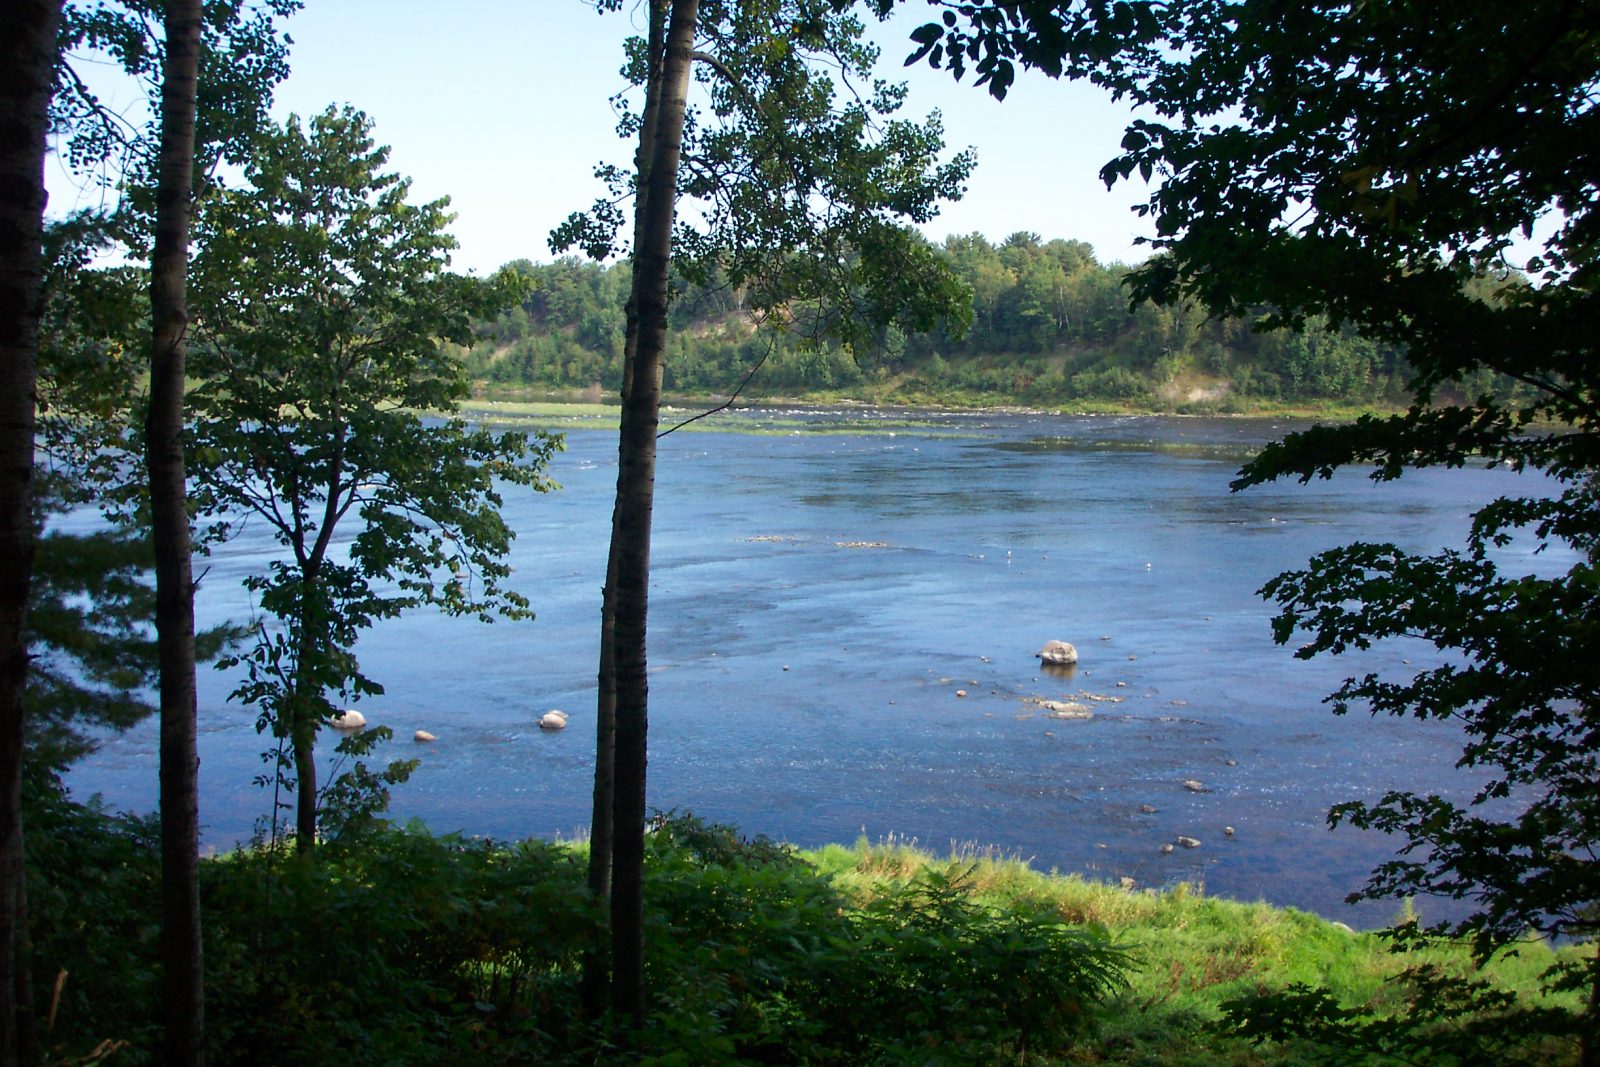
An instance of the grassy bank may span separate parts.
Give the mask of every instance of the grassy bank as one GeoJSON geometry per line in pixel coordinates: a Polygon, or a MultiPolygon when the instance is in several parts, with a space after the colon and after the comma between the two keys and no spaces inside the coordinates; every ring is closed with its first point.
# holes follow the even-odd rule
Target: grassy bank
{"type": "MultiPolygon", "coordinates": [[[[1317,405],[1256,400],[1232,404],[1146,404],[1108,400],[1082,400],[1065,407],[1033,408],[1009,398],[987,394],[958,392],[880,394],[853,390],[739,399],[732,410],[755,407],[834,407],[873,406],[917,410],[972,411],[995,410],[1038,411],[1092,415],[1134,415],[1225,416],[1342,422],[1352,420],[1364,414],[1386,414],[1396,409],[1333,402],[1317,405]]],[[[592,394],[494,387],[478,384],[472,399],[462,406],[465,413],[476,418],[534,421],[565,427],[614,427],[620,410],[616,402],[595,403],[592,394]]],[[[719,406],[727,400],[725,396],[671,395],[664,397],[664,405],[685,417],[719,406]]],[[[718,429],[715,415],[698,429],[718,429]]],[[[663,426],[672,424],[671,414],[663,414],[663,426]]]]}
{"type": "MultiPolygon", "coordinates": [[[[1558,958],[1576,959],[1577,947],[1557,953],[1536,942],[1499,956],[1478,972],[1464,946],[1446,945],[1398,954],[1382,932],[1360,932],[1296,909],[1207,897],[1199,888],[1181,883],[1160,890],[1127,888],[1080,878],[1041,873],[1018,861],[973,854],[938,857],[912,849],[859,842],[852,847],[833,846],[803,855],[856,901],[902,887],[931,871],[962,879],[977,900],[996,908],[1042,903],[1066,922],[1102,928],[1130,957],[1126,987],[1106,998],[1093,1035],[1072,1048],[1068,1061],[1140,1064],[1294,1064],[1310,1062],[1403,1062],[1378,1055],[1369,1060],[1309,1042],[1253,1043],[1224,1021],[1226,1004],[1303,985],[1328,992],[1339,1003],[1379,1017],[1403,1018],[1416,1013],[1416,991],[1400,979],[1406,970],[1429,965],[1450,976],[1482,978],[1527,1006],[1555,1003],[1541,992],[1541,977],[1558,958]]],[[[1531,1042],[1519,1051],[1484,1049],[1481,1062],[1575,1062],[1576,1051],[1564,1042],[1531,1042]]],[[[1409,907],[1397,903],[1396,922],[1409,921],[1409,907]]],[[[1576,995],[1563,1004],[1574,1011],[1581,1006],[1576,995]]],[[[1452,1022],[1466,1026],[1472,1016],[1460,1015],[1452,1022]]]]}
{"type": "MultiPolygon", "coordinates": [[[[802,853],[681,818],[650,835],[646,897],[652,1015],[641,1062],[661,1064],[1292,1064],[1317,1062],[1327,1037],[1256,1043],[1223,1021],[1243,997],[1271,1012],[1275,994],[1305,983],[1368,1016],[1448,1035],[1478,1026],[1469,1062],[1573,1062],[1570,1042],[1540,1036],[1577,1004],[1540,995],[1537,978],[1557,956],[1541,944],[1493,962],[1483,974],[1506,999],[1429,1021],[1415,991],[1392,980],[1406,967],[1428,962],[1445,974],[1472,974],[1466,951],[1449,947],[1397,958],[1383,941],[1296,911],[1208,898],[1186,885],[1146,892],[1047,874],[983,853],[938,857],[891,843],[838,846],[802,853]]],[[[373,827],[325,844],[312,864],[259,848],[216,858],[203,865],[211,1061],[234,1064],[619,1063],[603,1029],[578,1018],[576,990],[582,950],[600,912],[583,891],[584,848],[532,841],[509,845],[373,827]]],[[[159,875],[151,825],[61,804],[30,823],[33,972],[49,1062],[155,1063],[160,1010],[154,909],[159,875]]]]}

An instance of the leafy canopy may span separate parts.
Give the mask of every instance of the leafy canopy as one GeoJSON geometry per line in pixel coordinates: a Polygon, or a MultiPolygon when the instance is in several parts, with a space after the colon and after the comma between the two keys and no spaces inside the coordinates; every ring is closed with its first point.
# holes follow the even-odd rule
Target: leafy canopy
{"type": "MultiPolygon", "coordinates": [[[[975,161],[970,149],[943,160],[942,125],[936,112],[923,123],[897,118],[906,90],[873,75],[879,50],[864,41],[861,20],[834,12],[826,0],[761,0],[753,3],[702,2],[695,48],[695,78],[704,91],[686,121],[672,268],[689,283],[718,282],[743,293],[746,308],[802,324],[806,336],[868,346],[876,328],[893,320],[922,331],[941,321],[965,323],[970,316],[968,295],[939,262],[931,246],[903,224],[931,220],[941,200],[959,198],[975,161]],[[799,316],[802,303],[817,310],[799,316]]],[[[550,236],[556,250],[578,247],[597,259],[628,250],[618,235],[625,220],[620,205],[634,193],[637,176],[631,169],[603,165],[596,171],[609,190],[587,213],[575,214],[550,236]]],[[[634,86],[643,86],[649,75],[646,41],[632,39],[623,73],[634,86]]],[[[644,118],[620,93],[620,136],[636,138],[644,118]]]]}
{"type": "MultiPolygon", "coordinates": [[[[71,170],[111,186],[130,176],[153,187],[165,45],[164,4],[158,0],[78,0],[64,6],[50,116],[62,157],[71,170]],[[116,112],[101,99],[103,73],[93,68],[104,64],[141,85],[148,105],[141,112],[116,112]]],[[[302,7],[300,0],[208,0],[204,3],[196,118],[197,184],[212,180],[218,160],[243,160],[257,131],[265,125],[273,87],[287,76],[288,38],[276,24],[302,7]]]]}
{"type": "Polygon", "coordinates": [[[920,56],[961,73],[971,64],[1000,96],[1020,65],[1094,80],[1142,109],[1102,176],[1110,183],[1138,174],[1157,183],[1144,210],[1156,219],[1155,257],[1130,276],[1135,299],[1196,300],[1214,315],[1259,314],[1262,324],[1301,327],[1313,316],[1407,351],[1414,404],[1406,413],[1290,435],[1243,469],[1236,489],[1290,475],[1305,480],[1354,464],[1372,464],[1374,478],[1392,479],[1417,466],[1501,462],[1531,474],[1524,493],[1480,510],[1464,549],[1419,557],[1389,545],[1354,545],[1326,553],[1264,590],[1279,603],[1278,640],[1308,633],[1303,658],[1407,638],[1435,646],[1439,664],[1403,679],[1353,678],[1332,698],[1334,708],[1459,721],[1467,732],[1460,764],[1488,773],[1467,804],[1399,789],[1374,803],[1340,805],[1333,818],[1400,834],[1402,855],[1376,872],[1361,896],[1432,892],[1475,901],[1478,910],[1448,931],[1474,934],[1483,953],[1528,931],[1592,935],[1600,896],[1600,795],[1600,583],[1594,552],[1600,530],[1594,475],[1600,462],[1600,216],[1594,191],[1600,186],[1600,8],[1558,1],[1437,5],[1329,1],[1039,2],[958,3],[916,33],[920,56]],[[1502,548],[1545,549],[1548,562],[1537,574],[1507,573],[1502,548]]]}
{"type": "Polygon", "coordinates": [[[376,621],[426,603],[456,615],[530,617],[527,598],[508,584],[507,552],[514,534],[500,515],[502,483],[552,489],[543,472],[559,438],[474,429],[451,414],[468,391],[464,370],[442,344],[467,341],[472,318],[499,311],[521,291],[514,273],[483,280],[450,273],[447,200],[412,205],[407,181],[384,171],[388,150],[373,144],[370,119],[356,110],[330,108],[304,126],[296,119],[263,135],[246,169],[247,189],[217,190],[199,206],[192,306],[196,309],[191,366],[199,382],[190,392],[193,503],[207,544],[233,536],[245,522],[264,522],[283,554],[246,583],[275,622],[245,659],[251,674],[235,695],[259,707],[262,724],[294,737],[303,775],[309,769],[311,733],[333,712],[326,694],[373,694],[382,688],[362,673],[353,652],[358,633],[376,621]]]}

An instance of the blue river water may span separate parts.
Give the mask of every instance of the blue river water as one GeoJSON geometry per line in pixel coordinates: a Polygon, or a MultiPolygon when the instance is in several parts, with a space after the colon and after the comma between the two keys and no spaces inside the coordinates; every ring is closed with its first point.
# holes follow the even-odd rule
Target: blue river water
{"type": "MultiPolygon", "coordinates": [[[[661,440],[651,594],[650,802],[803,845],[893,836],[936,850],[987,845],[1045,868],[1154,886],[1190,879],[1216,895],[1294,905],[1368,927],[1386,922],[1396,905],[1342,903],[1399,842],[1325,824],[1329,805],[1401,786],[1461,791],[1456,734],[1442,725],[1331,714],[1321,701],[1348,674],[1423,667],[1434,653],[1425,646],[1380,647],[1355,659],[1303,662],[1272,642],[1261,584],[1320,550],[1356,539],[1393,541],[1415,551],[1459,544],[1472,508],[1500,494],[1540,491],[1530,478],[1504,469],[1425,470],[1379,486],[1355,470],[1309,486],[1287,483],[1231,494],[1227,485],[1245,456],[1291,424],[1247,419],[760,410],[711,419],[661,440]],[[1082,660],[1071,676],[1044,672],[1035,654],[1050,638],[1074,642],[1082,660]],[[1095,717],[1071,722],[1045,717],[1035,698],[1086,703],[1095,717]],[[1163,853],[1180,834],[1202,844],[1163,853]]],[[[599,607],[615,469],[615,434],[575,423],[553,468],[559,493],[508,492],[516,587],[534,601],[536,621],[487,625],[423,612],[377,626],[358,648],[364,667],[387,691],[356,706],[397,733],[389,753],[422,757],[421,770],[395,793],[394,812],[438,830],[495,836],[581,836],[589,816],[599,607]],[[544,733],[534,725],[552,707],[571,713],[568,730],[544,733]],[[438,735],[431,745],[409,740],[418,728],[438,735]]],[[[222,849],[248,837],[271,800],[251,779],[264,769],[252,711],[227,701],[234,678],[201,668],[202,819],[208,844],[222,849]]],[[[108,742],[69,777],[75,792],[136,810],[155,806],[154,722],[108,742]]],[[[201,623],[251,617],[241,578],[260,569],[274,547],[257,529],[202,560],[201,623]]],[[[1529,571],[1563,561],[1509,558],[1529,571]]]]}

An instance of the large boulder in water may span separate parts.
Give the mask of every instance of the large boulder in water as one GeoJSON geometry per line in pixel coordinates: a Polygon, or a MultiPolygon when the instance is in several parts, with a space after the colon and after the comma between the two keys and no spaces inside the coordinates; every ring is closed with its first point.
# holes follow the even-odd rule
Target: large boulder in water
{"type": "Polygon", "coordinates": [[[560,730],[566,727],[568,719],[567,713],[559,710],[551,710],[539,719],[538,726],[543,730],[560,730]]]}
{"type": "Polygon", "coordinates": [[[1050,640],[1037,655],[1045,664],[1064,666],[1077,664],[1078,660],[1078,653],[1075,647],[1070,643],[1058,640],[1050,640]]]}
{"type": "Polygon", "coordinates": [[[352,709],[345,709],[330,719],[330,723],[336,730],[347,731],[361,730],[367,723],[365,716],[359,711],[352,709]]]}

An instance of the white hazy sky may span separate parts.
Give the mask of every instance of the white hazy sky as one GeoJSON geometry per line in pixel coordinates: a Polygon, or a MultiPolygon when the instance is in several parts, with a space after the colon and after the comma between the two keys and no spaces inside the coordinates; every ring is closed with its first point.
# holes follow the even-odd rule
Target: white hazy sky
{"type": "MultiPolygon", "coordinates": [[[[276,93],[275,115],[314,114],[332,103],[350,103],[373,116],[377,141],[391,146],[390,168],[412,178],[415,201],[449,196],[457,216],[455,268],[485,273],[516,257],[548,261],[548,232],[572,211],[587,207],[601,190],[592,173],[597,161],[627,162],[632,148],[617,138],[609,98],[621,88],[622,41],[642,25],[634,2],[618,14],[600,15],[584,0],[311,0],[285,24],[292,39],[291,75],[276,93]]],[[[1108,192],[1098,178],[1099,167],[1116,153],[1129,111],[1092,86],[1058,83],[1024,71],[1003,103],[941,71],[902,67],[910,29],[931,17],[920,4],[908,3],[896,22],[868,29],[885,50],[879,72],[912,88],[904,114],[919,117],[936,108],[944,114],[947,146],[977,149],[978,167],[963,201],[949,205],[925,231],[936,241],[951,233],[980,232],[997,241],[1018,230],[1090,242],[1103,262],[1143,259],[1132,240],[1150,230],[1129,208],[1148,194],[1137,179],[1108,192]]],[[[52,208],[63,210],[97,192],[79,192],[52,166],[52,208]]]]}

